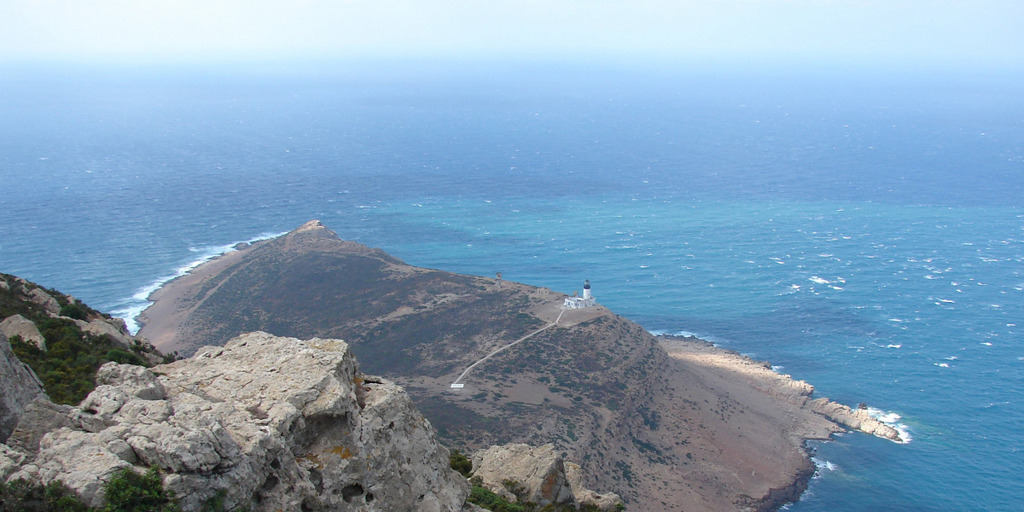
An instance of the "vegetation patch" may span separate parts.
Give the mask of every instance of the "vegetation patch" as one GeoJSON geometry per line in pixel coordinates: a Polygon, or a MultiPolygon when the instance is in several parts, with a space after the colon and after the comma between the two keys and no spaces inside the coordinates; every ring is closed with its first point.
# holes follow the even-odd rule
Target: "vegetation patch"
{"type": "MultiPolygon", "coordinates": [[[[93,508],[86,505],[79,496],[58,480],[45,485],[20,479],[6,483],[0,482],[0,512],[181,512],[175,495],[164,489],[158,469],[154,467],[141,474],[130,468],[119,471],[104,485],[103,494],[107,504],[99,508],[93,508]]],[[[200,509],[201,512],[225,512],[224,500],[225,494],[221,492],[205,502],[200,509]]]]}
{"type": "Polygon", "coordinates": [[[42,350],[33,343],[14,335],[9,341],[13,351],[20,361],[28,365],[40,379],[48,396],[56,403],[74,405],[80,403],[95,387],[95,373],[101,365],[107,362],[151,366],[145,357],[147,353],[157,355],[166,361],[173,360],[173,356],[164,357],[151,347],[138,343],[126,348],[107,335],[96,335],[82,331],[72,318],[80,320],[105,319],[111,318],[78,301],[53,290],[43,288],[5,274],[0,274],[0,278],[8,283],[8,289],[0,288],[0,319],[17,314],[33,322],[45,339],[46,351],[42,350]],[[28,299],[29,294],[36,288],[44,291],[61,305],[61,314],[69,317],[51,317],[42,306],[28,299]]]}

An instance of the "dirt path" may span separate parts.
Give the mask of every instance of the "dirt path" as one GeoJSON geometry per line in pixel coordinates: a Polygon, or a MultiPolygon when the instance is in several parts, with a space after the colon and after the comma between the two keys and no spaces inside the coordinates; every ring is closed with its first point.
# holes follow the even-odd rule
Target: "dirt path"
{"type": "Polygon", "coordinates": [[[506,345],[500,347],[489,353],[466,368],[451,385],[454,389],[466,375],[476,366],[497,354],[531,337],[552,327],[556,326],[558,322],[561,318],[565,311],[563,309],[559,314],[555,321],[521,338],[506,345]]]}

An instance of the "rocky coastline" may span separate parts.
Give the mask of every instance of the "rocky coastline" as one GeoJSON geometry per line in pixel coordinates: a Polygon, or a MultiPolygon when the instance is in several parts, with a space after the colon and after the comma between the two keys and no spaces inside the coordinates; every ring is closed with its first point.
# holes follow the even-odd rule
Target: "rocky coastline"
{"type": "Polygon", "coordinates": [[[805,381],[793,379],[791,375],[776,372],[768,361],[757,361],[738,352],[722,348],[710,342],[694,336],[657,335],[659,339],[672,356],[679,357],[697,357],[714,360],[715,364],[732,366],[745,375],[754,386],[774,397],[794,405],[805,408],[826,418],[847,429],[857,431],[899,443],[904,442],[899,431],[893,427],[871,416],[865,407],[852,408],[824,397],[813,397],[814,387],[805,381]]]}
{"type": "Polygon", "coordinates": [[[804,414],[809,413],[829,421],[831,425],[822,430],[806,431],[801,433],[800,444],[805,454],[805,462],[790,474],[790,482],[769,489],[760,497],[743,496],[736,500],[736,504],[740,509],[761,512],[768,512],[780,509],[787,504],[798,501],[817,471],[810,459],[812,452],[807,442],[826,440],[834,434],[848,430],[857,431],[899,443],[904,442],[898,430],[870,416],[867,410],[860,408],[854,409],[823,397],[813,398],[814,388],[810,384],[774,370],[769,362],[755,360],[738,352],[720,347],[711,342],[692,335],[684,336],[659,334],[658,339],[672,358],[694,362],[701,361],[703,365],[719,368],[726,368],[750,385],[752,389],[764,394],[782,404],[798,407],[804,414]]]}

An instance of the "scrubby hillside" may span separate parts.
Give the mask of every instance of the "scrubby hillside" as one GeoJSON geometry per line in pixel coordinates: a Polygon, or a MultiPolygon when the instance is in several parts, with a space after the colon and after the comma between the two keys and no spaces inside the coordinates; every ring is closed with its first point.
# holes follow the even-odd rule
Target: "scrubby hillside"
{"type": "Polygon", "coordinates": [[[110,361],[148,366],[166,359],[151,346],[128,332],[123,321],[97,311],[73,297],[8,274],[0,274],[0,334],[6,337],[18,358],[32,368],[44,385],[47,395],[56,403],[77,404],[95,387],[95,372],[104,363],[110,361]]]}

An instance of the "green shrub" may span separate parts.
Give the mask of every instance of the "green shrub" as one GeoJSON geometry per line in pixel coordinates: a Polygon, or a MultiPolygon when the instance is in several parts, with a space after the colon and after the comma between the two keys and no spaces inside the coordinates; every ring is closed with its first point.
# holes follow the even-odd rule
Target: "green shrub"
{"type": "Polygon", "coordinates": [[[42,352],[35,344],[14,336],[9,341],[15,355],[32,369],[43,383],[48,396],[56,403],[72,405],[80,403],[95,387],[95,373],[102,364],[109,361],[144,366],[150,366],[142,357],[126,350],[107,335],[96,336],[83,332],[69,320],[53,319],[43,323],[40,329],[46,340],[47,350],[42,352]]]}
{"type": "Polygon", "coordinates": [[[106,360],[123,364],[130,364],[138,366],[146,366],[146,363],[143,359],[136,355],[127,351],[120,349],[112,349],[107,351],[104,357],[106,360]]]}
{"type": "Polygon", "coordinates": [[[87,319],[87,312],[76,303],[72,302],[64,306],[60,310],[60,315],[83,321],[87,319]]]}
{"type": "Polygon", "coordinates": [[[176,512],[180,511],[172,495],[164,490],[160,476],[157,469],[153,467],[142,475],[130,468],[123,469],[114,475],[104,488],[104,495],[107,503],[101,512],[176,512]]]}
{"type": "Polygon", "coordinates": [[[84,331],[71,319],[108,318],[84,303],[55,291],[32,284],[22,284],[13,276],[0,273],[0,280],[8,284],[7,288],[0,288],[0,319],[18,314],[33,322],[45,339],[47,351],[40,350],[34,344],[14,335],[9,341],[16,356],[33,370],[43,383],[47,395],[56,403],[72,405],[78,404],[93,389],[96,370],[104,363],[108,361],[145,366],[151,366],[145,359],[146,352],[161,356],[153,348],[138,342],[127,349],[108,335],[95,335],[84,331]],[[39,287],[59,302],[62,318],[52,318],[44,308],[29,298],[29,292],[39,287]]]}
{"type": "Polygon", "coordinates": [[[45,486],[20,479],[7,483],[0,482],[0,512],[88,512],[92,510],[84,504],[76,494],[59,481],[55,481],[45,486]]]}
{"type": "Polygon", "coordinates": [[[521,504],[508,502],[507,500],[486,488],[475,484],[467,501],[493,512],[528,512],[534,509],[532,506],[528,508],[521,504]]]}
{"type": "Polygon", "coordinates": [[[465,456],[464,454],[457,450],[454,449],[450,451],[449,460],[451,468],[457,471],[465,477],[468,477],[472,470],[472,461],[465,456]]]}

